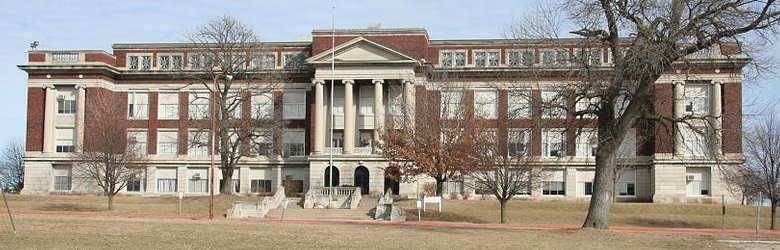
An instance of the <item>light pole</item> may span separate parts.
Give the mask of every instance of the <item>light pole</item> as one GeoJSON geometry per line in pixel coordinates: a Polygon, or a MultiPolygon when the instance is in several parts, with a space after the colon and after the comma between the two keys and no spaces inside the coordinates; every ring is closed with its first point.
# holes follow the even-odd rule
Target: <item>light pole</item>
{"type": "Polygon", "coordinates": [[[209,208],[208,213],[209,219],[213,219],[214,215],[213,209],[214,205],[215,191],[215,156],[216,134],[216,104],[218,93],[218,81],[220,77],[224,77],[225,81],[231,81],[233,77],[230,75],[219,73],[214,76],[213,83],[213,87],[210,94],[211,105],[210,106],[211,111],[210,118],[211,123],[210,130],[211,137],[210,150],[210,169],[209,208]]]}

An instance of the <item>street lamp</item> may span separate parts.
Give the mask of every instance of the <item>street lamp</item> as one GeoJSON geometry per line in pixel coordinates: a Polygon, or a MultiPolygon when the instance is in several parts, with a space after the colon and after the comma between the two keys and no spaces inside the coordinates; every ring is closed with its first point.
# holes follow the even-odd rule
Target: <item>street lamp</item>
{"type": "Polygon", "coordinates": [[[210,96],[211,103],[210,110],[211,108],[210,122],[211,120],[210,132],[211,136],[210,151],[210,174],[209,203],[209,212],[208,210],[209,219],[213,219],[214,215],[213,209],[214,205],[215,191],[215,156],[216,134],[216,105],[218,89],[218,82],[221,76],[226,81],[231,81],[234,76],[226,74],[220,73],[214,76],[213,83],[213,88],[211,92],[211,98],[210,96]]]}

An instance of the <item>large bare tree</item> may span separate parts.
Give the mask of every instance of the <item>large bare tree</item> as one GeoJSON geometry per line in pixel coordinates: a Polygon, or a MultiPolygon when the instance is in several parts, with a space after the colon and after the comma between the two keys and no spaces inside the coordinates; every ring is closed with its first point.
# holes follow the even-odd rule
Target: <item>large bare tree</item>
{"type": "Polygon", "coordinates": [[[189,118],[203,121],[194,125],[199,128],[191,138],[190,147],[210,148],[212,140],[216,142],[213,148],[216,152],[209,153],[218,155],[219,167],[224,181],[219,189],[221,193],[228,194],[233,193],[232,176],[242,158],[254,154],[272,154],[266,143],[284,125],[274,101],[273,91],[278,83],[283,80],[283,74],[274,69],[276,62],[275,56],[272,60],[264,54],[264,45],[252,29],[231,16],[222,16],[200,26],[185,36],[192,49],[186,67],[182,67],[179,76],[191,82],[188,86],[194,89],[203,88],[206,93],[202,95],[191,94],[190,103],[191,109],[189,118]],[[205,122],[207,118],[214,122],[215,134],[210,132],[211,125],[205,122]],[[245,110],[248,102],[252,102],[251,113],[245,110]]]}
{"type": "Polygon", "coordinates": [[[758,121],[747,130],[744,137],[745,141],[746,173],[742,173],[748,176],[750,182],[744,183],[752,187],[764,197],[770,201],[771,211],[771,229],[776,230],[776,212],[777,208],[780,203],[780,118],[774,114],[771,114],[766,117],[758,121]]]}
{"type": "Polygon", "coordinates": [[[23,189],[24,185],[24,162],[23,158],[24,154],[24,147],[21,141],[15,139],[7,142],[0,155],[0,186],[4,189],[1,191],[8,191],[17,193],[23,189]]]}
{"type": "MultiPolygon", "coordinates": [[[[609,228],[610,199],[613,192],[612,180],[620,143],[639,121],[649,121],[666,125],[680,122],[679,117],[664,117],[653,109],[656,97],[655,84],[661,75],[678,69],[688,70],[695,66],[695,62],[685,60],[687,56],[716,47],[737,56],[741,49],[736,45],[743,45],[766,37],[775,31],[780,13],[776,1],[727,0],[721,1],[702,0],[682,1],[651,0],[635,1],[611,0],[577,0],[567,2],[545,10],[537,17],[515,23],[512,34],[520,36],[533,35],[546,36],[537,38],[555,38],[564,33],[559,28],[570,28],[569,32],[582,37],[585,51],[599,51],[591,49],[608,49],[612,65],[604,69],[588,62],[587,52],[574,56],[585,60],[572,68],[571,75],[579,79],[576,87],[571,87],[573,96],[598,97],[600,106],[582,112],[592,114],[597,118],[598,144],[596,152],[596,171],[594,183],[594,190],[587,217],[582,227],[609,228]],[[555,17],[566,17],[569,25],[560,25],[560,22],[552,21],[555,17]],[[559,30],[533,28],[529,26],[546,24],[559,30]]],[[[597,58],[602,54],[594,53],[592,58],[597,58]]]]}
{"type": "Polygon", "coordinates": [[[94,181],[108,199],[108,210],[113,210],[113,204],[114,196],[124,189],[129,182],[143,177],[147,161],[145,147],[128,139],[127,132],[126,111],[124,105],[116,100],[120,100],[124,96],[118,93],[96,90],[95,94],[90,94],[87,104],[90,108],[84,117],[88,122],[83,145],[73,157],[74,163],[74,175],[80,178],[94,181]]]}

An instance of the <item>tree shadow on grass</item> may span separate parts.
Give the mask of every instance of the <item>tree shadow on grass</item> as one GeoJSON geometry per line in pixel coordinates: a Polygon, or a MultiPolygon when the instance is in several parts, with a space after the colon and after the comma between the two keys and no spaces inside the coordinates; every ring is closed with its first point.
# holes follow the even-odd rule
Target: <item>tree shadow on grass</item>
{"type": "Polygon", "coordinates": [[[38,207],[38,210],[45,211],[64,211],[87,212],[94,212],[103,211],[104,209],[99,208],[92,206],[82,205],[78,204],[58,203],[54,203],[52,204],[48,204],[38,207]]]}
{"type": "Polygon", "coordinates": [[[711,225],[706,224],[698,222],[687,221],[683,220],[671,219],[642,218],[641,218],[626,218],[625,223],[632,226],[647,227],[673,228],[711,228],[711,225]]]}

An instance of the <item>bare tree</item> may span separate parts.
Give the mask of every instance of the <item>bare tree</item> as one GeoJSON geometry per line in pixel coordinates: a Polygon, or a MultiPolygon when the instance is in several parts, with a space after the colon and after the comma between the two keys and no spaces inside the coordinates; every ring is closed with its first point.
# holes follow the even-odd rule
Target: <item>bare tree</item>
{"type": "Polygon", "coordinates": [[[23,158],[24,154],[24,147],[21,141],[15,139],[7,142],[3,149],[2,154],[0,157],[0,187],[5,191],[17,193],[23,189],[24,185],[24,162],[23,158]]]}
{"type": "MultiPolygon", "coordinates": [[[[567,86],[572,96],[599,97],[599,106],[581,112],[594,115],[597,119],[598,146],[596,152],[596,169],[593,194],[587,217],[582,227],[609,228],[609,210],[613,189],[612,181],[620,143],[638,122],[649,121],[660,126],[675,124],[692,117],[669,117],[656,112],[653,106],[656,98],[655,84],[661,75],[678,69],[686,71],[697,67],[701,61],[687,59],[695,53],[718,47],[724,55],[731,56],[732,67],[740,69],[747,61],[732,57],[746,51],[744,45],[767,36],[776,29],[780,11],[775,1],[745,1],[741,0],[715,1],[706,0],[686,1],[679,0],[669,1],[650,0],[646,1],[578,0],[568,2],[545,11],[562,11],[576,31],[570,33],[583,37],[581,53],[575,53],[574,57],[580,62],[572,66],[571,75],[577,82],[577,87],[567,86]],[[608,67],[599,66],[603,49],[607,49],[612,65],[608,67]]],[[[543,23],[516,23],[515,28],[531,25],[546,25],[543,23]]],[[[545,38],[553,38],[561,32],[551,32],[545,38]]],[[[556,16],[546,14],[540,20],[547,20],[556,16]]],[[[721,117],[701,117],[708,120],[721,117]]]]}
{"type": "Polygon", "coordinates": [[[380,135],[381,142],[379,146],[381,155],[390,161],[390,167],[395,171],[388,171],[394,174],[393,178],[400,179],[404,177],[425,175],[436,180],[436,195],[442,195],[443,185],[446,181],[456,180],[460,181],[478,161],[480,156],[486,154],[481,149],[487,141],[480,136],[485,124],[479,120],[474,118],[466,104],[466,91],[456,86],[449,86],[449,88],[438,90],[426,90],[416,94],[414,114],[410,114],[408,108],[402,109],[403,114],[391,117],[387,125],[386,132],[380,135]],[[412,115],[414,120],[410,121],[412,115]]]}
{"type": "MultiPolygon", "coordinates": [[[[504,144],[495,133],[488,132],[481,136],[486,139],[488,143],[482,145],[489,147],[481,149],[489,153],[480,155],[478,165],[468,173],[469,185],[476,191],[493,195],[500,204],[500,223],[506,223],[506,207],[508,203],[513,197],[519,193],[529,193],[534,186],[539,184],[545,173],[544,167],[538,164],[533,164],[539,161],[531,156],[527,146],[519,143],[508,143],[506,154],[495,152],[500,150],[500,145],[504,144]]],[[[508,138],[508,140],[522,141],[522,138],[508,138]]]]}
{"type": "Polygon", "coordinates": [[[755,189],[759,192],[771,202],[771,229],[776,230],[776,211],[777,207],[780,203],[780,118],[773,114],[771,114],[766,117],[756,122],[745,134],[745,151],[747,170],[746,175],[751,176],[755,189]]]}
{"type": "Polygon", "coordinates": [[[722,170],[723,178],[728,186],[730,191],[733,195],[741,197],[741,205],[750,204],[753,202],[759,202],[756,199],[759,192],[759,187],[757,186],[758,180],[756,172],[751,169],[750,166],[745,166],[741,168],[727,169],[722,170]]]}
{"type": "Polygon", "coordinates": [[[142,178],[147,163],[145,148],[127,138],[127,123],[125,119],[126,110],[121,102],[116,101],[124,97],[119,93],[105,92],[94,92],[87,101],[90,111],[85,114],[87,128],[85,132],[85,139],[84,146],[73,156],[74,164],[74,176],[94,181],[108,199],[108,210],[113,210],[113,204],[114,196],[124,189],[130,181],[142,178]]]}
{"type": "Polygon", "coordinates": [[[190,110],[190,118],[197,120],[211,118],[214,123],[214,134],[210,132],[210,126],[207,122],[196,123],[197,131],[191,137],[190,147],[198,147],[209,148],[211,140],[216,141],[213,148],[218,152],[210,152],[219,156],[219,166],[224,181],[220,188],[220,192],[226,194],[233,193],[233,186],[230,181],[237,166],[243,157],[255,154],[270,154],[271,150],[263,142],[274,135],[284,125],[275,103],[273,94],[276,84],[283,80],[283,74],[273,70],[276,63],[275,57],[270,62],[264,53],[262,44],[252,29],[231,16],[223,16],[209,22],[186,35],[186,39],[194,49],[190,54],[187,67],[182,67],[179,76],[190,81],[189,87],[206,89],[204,95],[191,94],[190,103],[191,107],[204,107],[190,110]],[[243,103],[252,102],[252,112],[245,112],[243,103]]]}

